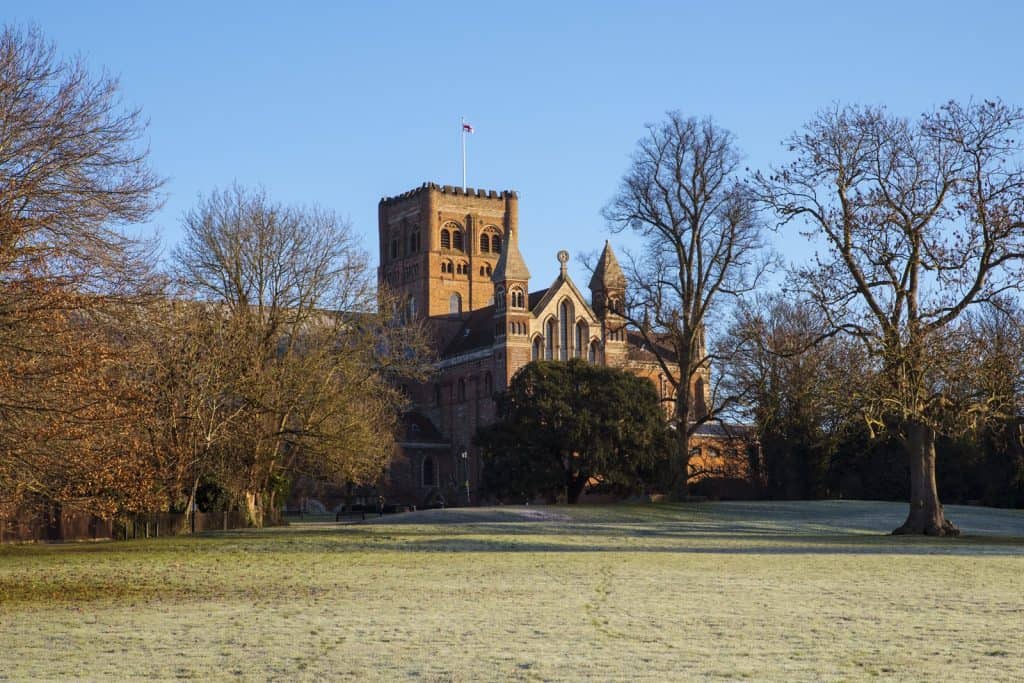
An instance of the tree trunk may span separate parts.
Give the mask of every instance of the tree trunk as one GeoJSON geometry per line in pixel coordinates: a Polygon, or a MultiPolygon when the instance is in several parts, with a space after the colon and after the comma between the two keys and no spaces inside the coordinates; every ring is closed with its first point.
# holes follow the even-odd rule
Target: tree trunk
{"type": "Polygon", "coordinates": [[[583,475],[577,475],[570,481],[566,488],[567,500],[567,504],[577,504],[588,480],[588,477],[583,475]]]}
{"type": "Polygon", "coordinates": [[[672,499],[679,501],[685,501],[689,499],[688,487],[689,473],[689,466],[691,457],[690,446],[689,424],[685,422],[680,422],[677,432],[677,453],[674,460],[676,464],[674,468],[672,499]]]}
{"type": "Polygon", "coordinates": [[[262,497],[259,492],[251,491],[245,491],[243,495],[245,504],[246,515],[248,519],[249,524],[257,528],[262,528],[264,519],[262,501],[262,497]]]}
{"type": "Polygon", "coordinates": [[[909,514],[903,525],[892,532],[897,535],[958,536],[961,531],[945,518],[943,508],[938,497],[935,474],[935,433],[929,426],[919,423],[913,423],[906,426],[906,435],[903,441],[909,456],[911,488],[909,514]]]}
{"type": "Polygon", "coordinates": [[[194,530],[193,519],[195,511],[199,478],[198,475],[194,480],[186,506],[185,511],[185,528],[194,530]]]}

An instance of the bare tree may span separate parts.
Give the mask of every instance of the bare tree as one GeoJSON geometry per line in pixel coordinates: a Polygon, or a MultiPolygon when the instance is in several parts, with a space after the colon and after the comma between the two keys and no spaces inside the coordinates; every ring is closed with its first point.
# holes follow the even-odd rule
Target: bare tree
{"type": "Polygon", "coordinates": [[[865,371],[878,374],[865,394],[866,415],[873,428],[896,434],[905,446],[910,462],[910,509],[906,521],[894,533],[956,535],[959,530],[945,518],[935,485],[935,434],[948,428],[960,410],[951,410],[949,386],[955,375],[944,361],[957,348],[949,333],[957,319],[971,306],[1019,289],[1024,279],[1024,222],[1024,173],[1016,166],[1022,147],[1015,139],[1024,121],[1021,111],[998,102],[960,104],[952,102],[911,122],[874,107],[835,108],[822,112],[786,142],[795,159],[788,166],[757,178],[763,200],[778,213],[781,225],[796,221],[805,236],[821,240],[826,247],[813,264],[795,269],[792,282],[823,314],[831,334],[846,333],[860,340],[875,365],[865,371]]]}
{"type": "Polygon", "coordinates": [[[235,187],[208,195],[183,219],[184,239],[174,253],[179,278],[203,300],[220,311],[231,332],[216,338],[230,341],[231,347],[212,349],[211,356],[233,367],[227,378],[230,403],[240,409],[216,449],[225,463],[216,477],[242,501],[253,524],[261,524],[266,512],[273,508],[277,482],[296,473],[324,476],[336,481],[373,482],[379,477],[392,453],[393,430],[403,398],[392,378],[422,372],[422,341],[415,326],[396,326],[378,312],[378,299],[366,257],[348,223],[323,209],[286,206],[273,201],[263,192],[235,187]]]}
{"type": "MultiPolygon", "coordinates": [[[[694,388],[718,359],[705,342],[706,325],[718,305],[751,290],[765,271],[762,230],[753,196],[739,179],[740,159],[732,134],[707,119],[688,118],[671,111],[664,122],[647,126],[648,133],[639,143],[618,192],[603,212],[613,231],[631,230],[643,239],[642,253],[629,264],[627,301],[616,310],[643,336],[647,347],[653,352],[674,393],[673,420],[678,437],[675,466],[677,493],[685,495],[689,470],[691,438],[706,421],[719,419],[736,398],[711,388],[707,402],[702,391],[694,388]]],[[[728,346],[709,345],[724,352],[728,346]]]]}
{"type": "MultiPolygon", "coordinates": [[[[8,26],[0,30],[0,426],[0,499],[19,491],[58,501],[95,500],[110,491],[109,503],[140,488],[138,479],[120,470],[115,457],[98,446],[123,427],[116,416],[127,416],[110,392],[120,387],[111,373],[121,349],[102,329],[105,316],[116,315],[112,307],[143,299],[153,290],[148,246],[126,236],[118,227],[147,218],[157,206],[160,181],[146,166],[147,151],[138,145],[144,127],[138,110],[121,107],[116,79],[92,76],[80,60],[61,60],[37,28],[18,29],[8,26]]],[[[119,503],[99,506],[107,512],[119,503]]]]}

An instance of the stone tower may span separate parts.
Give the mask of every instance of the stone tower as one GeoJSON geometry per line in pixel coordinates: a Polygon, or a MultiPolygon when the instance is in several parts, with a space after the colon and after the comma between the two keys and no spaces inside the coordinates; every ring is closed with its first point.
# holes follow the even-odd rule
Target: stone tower
{"type": "Polygon", "coordinates": [[[605,364],[617,365],[624,361],[627,351],[625,320],[621,314],[625,301],[626,279],[622,270],[618,263],[610,244],[607,240],[589,284],[592,295],[592,307],[601,323],[602,333],[602,343],[605,364]]]}
{"type": "Polygon", "coordinates": [[[380,257],[378,279],[400,298],[410,315],[430,318],[435,321],[441,341],[459,327],[469,312],[489,306],[493,300],[492,276],[511,234],[518,228],[518,197],[513,191],[500,192],[425,183],[420,187],[400,195],[381,199],[378,210],[380,257]]]}

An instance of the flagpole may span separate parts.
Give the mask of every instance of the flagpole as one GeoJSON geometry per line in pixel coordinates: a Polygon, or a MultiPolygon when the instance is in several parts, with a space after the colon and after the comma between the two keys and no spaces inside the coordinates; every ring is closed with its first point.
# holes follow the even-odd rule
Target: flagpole
{"type": "Polygon", "coordinates": [[[461,117],[460,133],[461,135],[462,161],[462,188],[465,194],[466,188],[466,136],[465,121],[464,117],[461,117]]]}

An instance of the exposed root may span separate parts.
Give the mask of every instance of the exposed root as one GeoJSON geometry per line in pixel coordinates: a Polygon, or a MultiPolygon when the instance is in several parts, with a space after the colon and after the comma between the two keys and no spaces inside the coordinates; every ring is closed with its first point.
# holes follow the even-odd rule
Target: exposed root
{"type": "Polygon", "coordinates": [[[958,537],[961,533],[958,527],[948,520],[944,519],[941,525],[931,523],[925,524],[921,522],[912,522],[909,520],[898,528],[892,531],[892,535],[922,535],[940,537],[958,537]]]}

